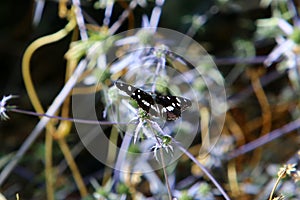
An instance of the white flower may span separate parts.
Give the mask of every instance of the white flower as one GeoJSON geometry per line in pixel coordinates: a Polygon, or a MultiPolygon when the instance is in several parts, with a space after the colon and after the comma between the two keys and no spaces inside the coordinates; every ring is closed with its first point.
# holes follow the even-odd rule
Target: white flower
{"type": "Polygon", "coordinates": [[[7,101],[13,98],[17,98],[16,97],[15,95],[10,95],[8,96],[3,96],[2,100],[0,102],[0,116],[1,120],[5,120],[9,119],[9,117],[6,113],[7,109],[6,105],[7,101]]]}

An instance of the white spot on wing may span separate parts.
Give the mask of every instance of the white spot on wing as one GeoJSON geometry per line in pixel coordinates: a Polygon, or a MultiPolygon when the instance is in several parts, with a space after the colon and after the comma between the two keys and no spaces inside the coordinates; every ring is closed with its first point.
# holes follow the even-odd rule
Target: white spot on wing
{"type": "Polygon", "coordinates": [[[153,105],[151,105],[151,108],[156,112],[158,112],[157,107],[153,105]]]}
{"type": "Polygon", "coordinates": [[[171,97],[167,96],[167,99],[170,100],[170,98],[171,97]]]}
{"type": "Polygon", "coordinates": [[[172,103],[172,106],[175,107],[175,103],[172,103]]]}
{"type": "Polygon", "coordinates": [[[142,100],[142,103],[149,107],[150,105],[150,103],[146,102],[148,101],[142,100]]]}
{"type": "Polygon", "coordinates": [[[138,99],[142,98],[140,97],[142,96],[138,95],[138,99]]]}
{"type": "Polygon", "coordinates": [[[131,91],[131,86],[128,86],[128,90],[131,91]]]}
{"type": "Polygon", "coordinates": [[[173,106],[169,106],[165,108],[169,111],[173,111],[174,109],[174,107],[173,106]]]}
{"type": "Polygon", "coordinates": [[[180,104],[181,102],[181,101],[177,96],[176,99],[180,104]]]}

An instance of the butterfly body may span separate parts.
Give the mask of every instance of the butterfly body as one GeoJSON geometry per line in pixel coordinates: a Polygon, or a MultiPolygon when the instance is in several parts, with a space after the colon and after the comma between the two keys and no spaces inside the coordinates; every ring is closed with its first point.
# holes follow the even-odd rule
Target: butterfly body
{"type": "Polygon", "coordinates": [[[162,95],[155,93],[149,93],[142,90],[131,85],[122,82],[116,81],[118,82],[115,82],[116,87],[123,91],[138,103],[139,107],[141,108],[149,114],[153,116],[165,118],[168,120],[175,120],[180,117],[182,112],[192,105],[191,101],[188,99],[182,97],[176,96],[166,95],[162,95]]]}

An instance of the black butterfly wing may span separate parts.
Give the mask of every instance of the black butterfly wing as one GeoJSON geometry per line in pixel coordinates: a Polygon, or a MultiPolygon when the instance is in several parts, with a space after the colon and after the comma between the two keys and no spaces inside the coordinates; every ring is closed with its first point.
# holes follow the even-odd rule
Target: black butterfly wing
{"type": "Polygon", "coordinates": [[[148,93],[140,89],[128,84],[122,82],[116,81],[118,82],[115,82],[116,87],[125,92],[126,93],[137,102],[140,108],[141,108],[148,113],[152,114],[152,115],[156,116],[158,115],[156,111],[157,111],[153,97],[148,93]]]}
{"type": "Polygon", "coordinates": [[[126,93],[137,102],[140,108],[141,108],[149,114],[153,116],[166,118],[168,120],[175,120],[180,117],[182,112],[192,105],[191,101],[188,99],[182,97],[176,96],[172,96],[156,94],[152,95],[140,89],[128,84],[122,82],[116,81],[118,82],[115,82],[116,87],[125,92],[126,93]],[[154,96],[155,98],[152,97],[154,96]]]}
{"type": "Polygon", "coordinates": [[[155,103],[162,106],[158,106],[162,109],[160,109],[161,116],[166,117],[167,120],[175,120],[180,117],[182,112],[192,105],[191,101],[188,99],[181,97],[175,96],[171,96],[157,95],[155,99],[155,103]]]}

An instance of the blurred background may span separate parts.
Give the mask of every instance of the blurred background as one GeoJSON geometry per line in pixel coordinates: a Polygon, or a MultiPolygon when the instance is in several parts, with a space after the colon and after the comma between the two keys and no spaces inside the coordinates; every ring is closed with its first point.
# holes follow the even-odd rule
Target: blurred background
{"type": "MultiPolygon", "coordinates": [[[[268,199],[275,184],[278,170],[286,163],[299,163],[299,141],[298,123],[291,124],[289,132],[281,128],[297,120],[300,116],[299,109],[299,44],[300,40],[299,15],[300,2],[296,0],[256,0],[252,1],[222,0],[207,1],[191,0],[164,1],[160,7],[158,1],[144,1],[140,0],[115,33],[142,27],[143,15],[150,17],[155,8],[162,8],[158,26],[178,31],[191,37],[203,46],[213,58],[219,70],[224,77],[228,103],[228,111],[221,140],[214,155],[220,165],[207,164],[232,199],[268,199]],[[249,153],[240,153],[238,148],[275,131],[282,134],[277,138],[259,140],[267,143],[262,149],[257,147],[249,153]],[[228,137],[232,143],[226,143],[228,137]]],[[[0,1],[0,96],[12,94],[20,96],[8,103],[21,109],[33,111],[22,77],[22,58],[27,47],[35,40],[43,36],[59,31],[68,23],[68,18],[59,16],[59,6],[62,1],[68,10],[74,2],[53,0],[14,0],[16,1],[0,1]]],[[[72,40],[72,33],[62,39],[40,48],[33,54],[30,63],[30,72],[39,98],[44,108],[48,107],[64,85],[66,62],[65,55],[69,48],[72,40]]],[[[50,199],[46,194],[45,171],[45,134],[41,134],[1,186],[0,191],[7,199],[14,199],[17,192],[21,199],[50,199]]],[[[10,120],[0,121],[0,172],[25,140],[38,121],[38,117],[8,112],[10,120]]],[[[203,174],[197,170],[190,160],[182,158],[173,174],[176,178],[176,190],[180,191],[181,199],[197,182],[199,195],[186,195],[191,199],[218,199],[222,199],[218,193],[213,191],[214,186],[204,181],[203,174]],[[184,170],[185,174],[179,174],[184,170]]],[[[55,199],[80,199],[82,196],[78,190],[58,144],[54,140],[52,153],[55,169],[61,172],[60,176],[55,176],[55,199]]],[[[88,189],[87,199],[97,199],[97,187],[91,183],[89,179],[103,180],[104,166],[100,163],[82,147],[74,159],[88,189]]],[[[106,1],[98,1],[82,0],[80,4],[86,24],[101,26],[104,18],[106,1]]],[[[296,170],[276,188],[278,198],[282,194],[288,199],[300,199],[299,174],[293,175],[296,170]]],[[[149,182],[143,178],[135,186],[128,186],[126,199],[139,199],[132,194],[132,187],[149,198],[156,195],[149,193],[149,182]]],[[[132,1],[114,1],[109,27],[116,22],[132,1]]],[[[71,149],[81,144],[74,129],[65,139],[71,149]]],[[[197,143],[189,149],[193,153],[193,147],[197,148],[197,143]]]]}

